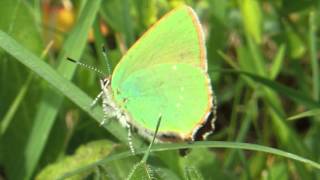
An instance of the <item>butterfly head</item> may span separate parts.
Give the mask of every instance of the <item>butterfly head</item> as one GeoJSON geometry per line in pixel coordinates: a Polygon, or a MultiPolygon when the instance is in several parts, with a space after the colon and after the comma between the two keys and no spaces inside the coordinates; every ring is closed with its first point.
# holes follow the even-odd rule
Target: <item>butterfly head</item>
{"type": "Polygon", "coordinates": [[[105,89],[109,87],[111,83],[111,76],[101,79],[100,80],[100,84],[102,89],[105,89]]]}

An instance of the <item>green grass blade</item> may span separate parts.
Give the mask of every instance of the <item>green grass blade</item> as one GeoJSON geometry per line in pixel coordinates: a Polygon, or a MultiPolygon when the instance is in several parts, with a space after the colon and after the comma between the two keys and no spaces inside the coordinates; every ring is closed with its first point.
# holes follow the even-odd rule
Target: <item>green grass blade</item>
{"type": "MultiPolygon", "coordinates": [[[[315,116],[319,116],[320,114],[320,109],[314,109],[304,112],[301,113],[290,117],[289,116],[288,120],[297,120],[303,118],[315,116]]],[[[316,120],[318,120],[317,117],[316,120]]]]}
{"type": "Polygon", "coordinates": [[[7,129],[10,124],[10,123],[19,107],[19,106],[23,100],[26,94],[32,79],[32,75],[29,75],[26,81],[20,90],[13,102],[9,109],[2,120],[0,122],[0,140],[3,134],[5,134],[5,133],[7,129]]]}
{"type": "Polygon", "coordinates": [[[148,180],[159,179],[154,175],[156,174],[154,169],[149,165],[145,162],[141,161],[136,164],[135,165],[131,171],[129,175],[126,179],[127,180],[138,180],[142,179],[144,180],[148,180]]]}
{"type": "Polygon", "coordinates": [[[162,117],[160,116],[157,122],[156,129],[152,140],[148,147],[147,151],[144,155],[142,161],[142,162],[146,162],[152,147],[155,141],[157,133],[158,133],[158,130],[160,126],[162,117]]]}
{"type": "MultiPolygon", "coordinates": [[[[34,55],[29,51],[24,48],[13,39],[4,32],[0,31],[0,47],[6,51],[14,57],[23,64],[49,83],[63,94],[82,109],[82,110],[86,112],[99,123],[103,117],[101,106],[98,106],[92,109],[90,108],[90,104],[94,100],[91,98],[80,89],[72,83],[63,77],[47,64],[41,60],[41,59],[34,55]]],[[[127,135],[126,131],[122,128],[120,126],[117,122],[112,121],[105,127],[119,139],[125,141],[127,140],[127,135]]]]}
{"type": "Polygon", "coordinates": [[[275,79],[280,72],[282,67],[285,55],[286,50],[286,46],[282,44],[279,48],[279,49],[275,57],[272,65],[270,69],[271,69],[270,74],[271,79],[275,79]]]}
{"type": "MultiPolygon", "coordinates": [[[[191,144],[189,143],[161,144],[153,145],[152,152],[160,151],[164,151],[181,149],[190,148],[214,148],[218,149],[223,148],[235,149],[244,150],[254,151],[272,154],[282,157],[300,162],[310,166],[311,167],[320,170],[320,164],[316,162],[306,158],[285,151],[270,147],[260,145],[256,144],[244,143],[231,142],[217,141],[202,141],[198,142],[195,142],[191,144]]],[[[70,172],[65,174],[58,179],[64,179],[70,177],[74,175],[92,168],[95,168],[96,166],[112,162],[112,161],[130,157],[132,155],[131,151],[127,151],[121,153],[106,157],[106,158],[98,161],[90,165],[81,168],[75,171],[70,172]]],[[[146,152],[148,148],[143,148],[141,149],[137,149],[136,154],[142,154],[146,152]]]]}
{"type": "Polygon", "coordinates": [[[312,73],[313,97],[314,99],[318,101],[319,99],[319,95],[320,91],[319,86],[319,65],[317,55],[317,32],[316,19],[315,12],[311,11],[313,12],[310,12],[309,23],[309,40],[310,56],[312,73]]]}
{"type": "MultiPolygon", "coordinates": [[[[86,112],[98,122],[100,122],[103,117],[102,110],[100,106],[95,107],[94,109],[90,109],[90,103],[94,100],[91,98],[77,87],[59,74],[47,64],[39,58],[31,53],[20,45],[13,39],[4,32],[0,31],[0,47],[6,51],[14,57],[19,61],[52,85],[54,87],[67,97],[86,112]]],[[[127,135],[126,131],[122,128],[120,126],[117,122],[111,121],[106,127],[111,133],[121,140],[126,141],[127,139],[127,135]]]]}
{"type": "MultiPolygon", "coordinates": [[[[101,107],[98,107],[92,110],[88,107],[93,100],[90,98],[78,88],[72,84],[40,59],[34,55],[24,48],[4,32],[0,31],[0,47],[6,51],[18,60],[36,73],[55,87],[72,101],[80,107],[95,119],[100,122],[103,117],[101,107]]],[[[109,123],[107,128],[111,133],[116,135],[119,139],[126,140],[126,134],[124,130],[120,128],[117,123],[109,123]]],[[[29,151],[35,148],[31,147],[27,151],[31,154],[29,158],[32,160],[28,167],[30,168],[28,172],[32,172],[30,166],[35,165],[34,163],[36,159],[31,155],[35,152],[29,151]]],[[[40,147],[34,139],[31,144],[34,143],[35,147],[36,147],[40,147]]],[[[39,149],[34,151],[39,152],[39,149]]],[[[39,134],[39,129],[37,131],[39,134]]]]}
{"type": "MultiPolygon", "coordinates": [[[[244,142],[247,133],[248,133],[252,120],[255,117],[254,112],[256,111],[249,111],[245,113],[244,117],[240,119],[242,123],[241,124],[238,134],[235,140],[237,142],[244,142]]],[[[227,157],[226,155],[226,160],[224,161],[224,165],[226,168],[230,168],[232,163],[234,162],[236,158],[235,159],[236,153],[238,151],[232,150],[231,150],[227,157]]],[[[247,105],[246,103],[245,109],[252,109],[256,108],[256,104],[255,103],[256,99],[255,97],[251,97],[249,101],[247,105]]],[[[233,139],[230,139],[230,141],[233,141],[233,139]]],[[[234,129],[236,129],[235,127],[234,129]]]]}
{"type": "Polygon", "coordinates": [[[100,11],[102,16],[110,26],[111,28],[117,32],[120,32],[123,39],[125,43],[125,47],[128,48],[134,41],[134,33],[133,29],[134,25],[132,24],[133,20],[132,21],[132,16],[130,16],[131,7],[131,3],[127,0],[110,0],[106,1],[103,1],[102,4],[101,11],[100,11]]]}
{"type": "Polygon", "coordinates": [[[256,43],[260,44],[262,40],[262,16],[262,12],[261,10],[259,1],[245,0],[239,0],[238,2],[241,10],[242,16],[244,23],[245,29],[247,34],[251,36],[254,39],[256,43]]]}
{"type": "Polygon", "coordinates": [[[142,179],[155,179],[155,172],[151,166],[147,164],[147,160],[151,151],[151,149],[155,141],[161,121],[162,117],[160,116],[157,122],[156,129],[151,142],[148,147],[147,151],[145,152],[143,157],[141,161],[134,165],[134,166],[131,170],[130,174],[128,175],[127,180],[142,179]]]}
{"type": "Polygon", "coordinates": [[[296,102],[305,106],[309,108],[320,108],[320,103],[319,103],[315,101],[305,94],[281,84],[263,77],[255,75],[255,74],[245,72],[241,71],[231,70],[221,70],[221,72],[235,73],[238,74],[244,75],[250,78],[255,81],[260,83],[268,87],[276,92],[285,96],[296,102]]]}
{"type": "Polygon", "coordinates": [[[320,107],[320,104],[316,102],[309,97],[307,96],[303,93],[293,89],[281,84],[274,81],[271,81],[265,78],[261,77],[248,73],[244,73],[244,74],[257,82],[261,83],[269,87],[275,91],[281,94],[286,96],[296,102],[300,104],[302,104],[310,108],[313,108],[320,107]]]}
{"type": "MultiPolygon", "coordinates": [[[[25,162],[26,173],[25,177],[30,178],[33,172],[36,167],[46,143],[60,107],[63,101],[63,96],[58,94],[54,91],[50,89],[46,89],[46,91],[43,96],[40,103],[39,109],[36,114],[30,137],[28,140],[25,151],[25,155],[26,163],[25,162]]],[[[80,57],[84,48],[86,44],[88,32],[92,25],[100,6],[100,1],[89,1],[92,3],[87,3],[85,8],[80,15],[79,20],[72,33],[67,40],[64,46],[65,51],[61,51],[64,52],[69,51],[69,53],[78,58],[80,57]]],[[[61,54],[59,62],[61,62],[58,68],[58,72],[64,75],[64,78],[71,79],[75,71],[76,67],[72,67],[67,65],[63,61],[64,57],[61,54]]]]}

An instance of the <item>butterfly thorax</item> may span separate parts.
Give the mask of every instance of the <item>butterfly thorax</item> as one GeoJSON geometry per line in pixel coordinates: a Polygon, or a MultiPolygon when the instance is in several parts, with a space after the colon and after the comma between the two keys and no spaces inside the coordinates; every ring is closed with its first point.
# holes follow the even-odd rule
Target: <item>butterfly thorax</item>
{"type": "Polygon", "coordinates": [[[103,110],[105,115],[109,117],[116,117],[120,122],[122,126],[126,127],[128,126],[129,118],[128,114],[123,111],[122,108],[117,105],[114,100],[112,88],[111,90],[111,76],[101,80],[100,83],[103,93],[102,104],[103,110]]]}

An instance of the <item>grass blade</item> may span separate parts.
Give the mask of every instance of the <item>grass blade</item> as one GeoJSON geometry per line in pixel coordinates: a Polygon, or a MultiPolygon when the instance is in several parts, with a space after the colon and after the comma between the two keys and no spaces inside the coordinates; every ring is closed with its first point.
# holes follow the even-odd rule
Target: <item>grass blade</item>
{"type": "MultiPolygon", "coordinates": [[[[50,132],[55,120],[60,107],[63,100],[63,96],[56,94],[53,90],[47,89],[42,98],[40,104],[39,109],[36,115],[34,125],[32,128],[31,134],[26,147],[25,152],[26,163],[25,164],[26,172],[26,176],[28,180],[31,176],[40,158],[46,142],[49,136],[50,132]],[[48,105],[48,100],[51,102],[48,105]],[[40,133],[42,136],[38,137],[40,133]]],[[[75,56],[80,57],[85,46],[89,30],[92,25],[96,15],[99,9],[100,1],[89,1],[92,3],[87,3],[84,11],[80,15],[79,20],[72,33],[67,40],[63,49],[67,49],[71,54],[75,56]]],[[[76,67],[69,67],[62,62],[64,59],[63,55],[60,55],[60,65],[58,68],[58,72],[62,73],[67,79],[71,79],[75,71],[76,67]]]]}
{"type": "Polygon", "coordinates": [[[300,104],[302,104],[307,107],[310,108],[320,108],[320,104],[304,94],[298,91],[276,82],[260,76],[258,76],[254,74],[246,72],[234,70],[220,70],[221,72],[225,72],[232,73],[241,74],[246,76],[257,82],[258,82],[268,87],[276,92],[283,95],[300,104]]]}
{"type": "Polygon", "coordinates": [[[304,112],[301,113],[290,117],[289,116],[288,120],[297,120],[303,118],[315,116],[319,116],[320,114],[320,109],[314,109],[304,112]]]}
{"type": "MultiPolygon", "coordinates": [[[[13,39],[4,32],[0,31],[0,47],[6,51],[18,60],[23,64],[32,70],[56,88],[63,94],[85,111],[92,117],[96,120],[100,122],[103,117],[101,107],[97,107],[91,110],[89,106],[93,99],[89,97],[78,88],[71,83],[66,79],[60,75],[53,69],[39,58],[31,53],[23,47],[13,39]]],[[[119,139],[126,141],[126,133],[124,129],[120,128],[119,124],[111,121],[106,128],[119,139]]],[[[30,141],[36,146],[34,147],[30,146],[26,151],[30,156],[29,166],[28,172],[31,173],[36,165],[36,158],[31,155],[35,152],[30,151],[36,147],[42,148],[37,143],[37,141],[30,141]]],[[[41,140],[43,146],[45,141],[41,140]]],[[[39,150],[35,150],[36,152],[42,152],[39,150]]],[[[40,139],[35,138],[39,141],[40,139]]],[[[42,138],[41,136],[37,138],[42,138]]],[[[40,154],[38,153],[38,157],[40,154]]],[[[41,124],[38,125],[41,126],[41,124]]],[[[38,131],[39,134],[39,128],[38,131]]]]}
{"type": "MultiPolygon", "coordinates": [[[[59,74],[47,64],[24,48],[8,35],[2,31],[0,31],[0,47],[6,51],[14,57],[23,64],[29,68],[49,83],[82,109],[98,122],[100,122],[103,117],[101,106],[98,106],[91,110],[89,104],[94,100],[91,98],[77,87],[59,74]]],[[[125,129],[121,128],[117,122],[111,121],[106,127],[110,133],[114,134],[119,139],[123,141],[127,141],[127,134],[125,129]]]]}
{"type": "Polygon", "coordinates": [[[5,134],[6,131],[9,125],[15,114],[18,109],[19,106],[23,100],[26,94],[32,79],[32,75],[29,75],[26,81],[20,90],[12,104],[2,120],[0,122],[0,140],[3,134],[5,134]]]}
{"type": "Polygon", "coordinates": [[[271,70],[270,75],[271,79],[275,79],[280,72],[282,67],[283,62],[285,58],[286,46],[282,44],[279,48],[279,49],[275,57],[272,65],[270,69],[271,70]]]}
{"type": "Polygon", "coordinates": [[[319,85],[319,65],[317,57],[317,36],[316,34],[317,30],[315,18],[315,12],[311,11],[313,12],[310,12],[309,23],[309,40],[310,56],[312,72],[312,76],[313,84],[312,82],[313,88],[313,96],[318,102],[319,98],[319,94],[320,92],[319,85]]]}
{"type": "MultiPolygon", "coordinates": [[[[160,144],[154,145],[151,151],[153,152],[160,151],[164,151],[181,149],[188,148],[225,148],[243,150],[255,151],[260,152],[267,153],[279,156],[300,162],[310,166],[316,169],[320,170],[320,164],[316,162],[300,156],[285,151],[270,147],[260,145],[256,144],[244,143],[233,142],[217,141],[200,141],[192,143],[194,144],[186,143],[164,144],[160,144]]],[[[83,171],[87,171],[88,169],[95,168],[96,166],[112,162],[112,161],[130,157],[132,155],[131,151],[127,151],[115,155],[109,156],[90,165],[81,168],[75,171],[70,172],[59,178],[60,179],[64,179],[70,177],[83,171]]],[[[146,152],[148,148],[143,148],[141,149],[137,149],[136,154],[142,154],[146,152]]]]}

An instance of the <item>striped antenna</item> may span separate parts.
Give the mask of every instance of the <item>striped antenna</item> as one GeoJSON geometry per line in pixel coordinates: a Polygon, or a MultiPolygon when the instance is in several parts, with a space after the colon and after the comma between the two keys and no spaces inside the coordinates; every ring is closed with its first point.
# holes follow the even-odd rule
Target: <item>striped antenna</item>
{"type": "Polygon", "coordinates": [[[107,56],[107,52],[105,46],[102,46],[102,53],[107,65],[108,75],[108,76],[111,75],[111,67],[107,56]]]}
{"type": "Polygon", "coordinates": [[[91,70],[96,72],[100,74],[105,77],[106,77],[106,74],[104,73],[100,70],[93,66],[88,65],[75,60],[71,58],[67,57],[66,59],[70,61],[71,62],[76,63],[76,64],[91,70]]]}

